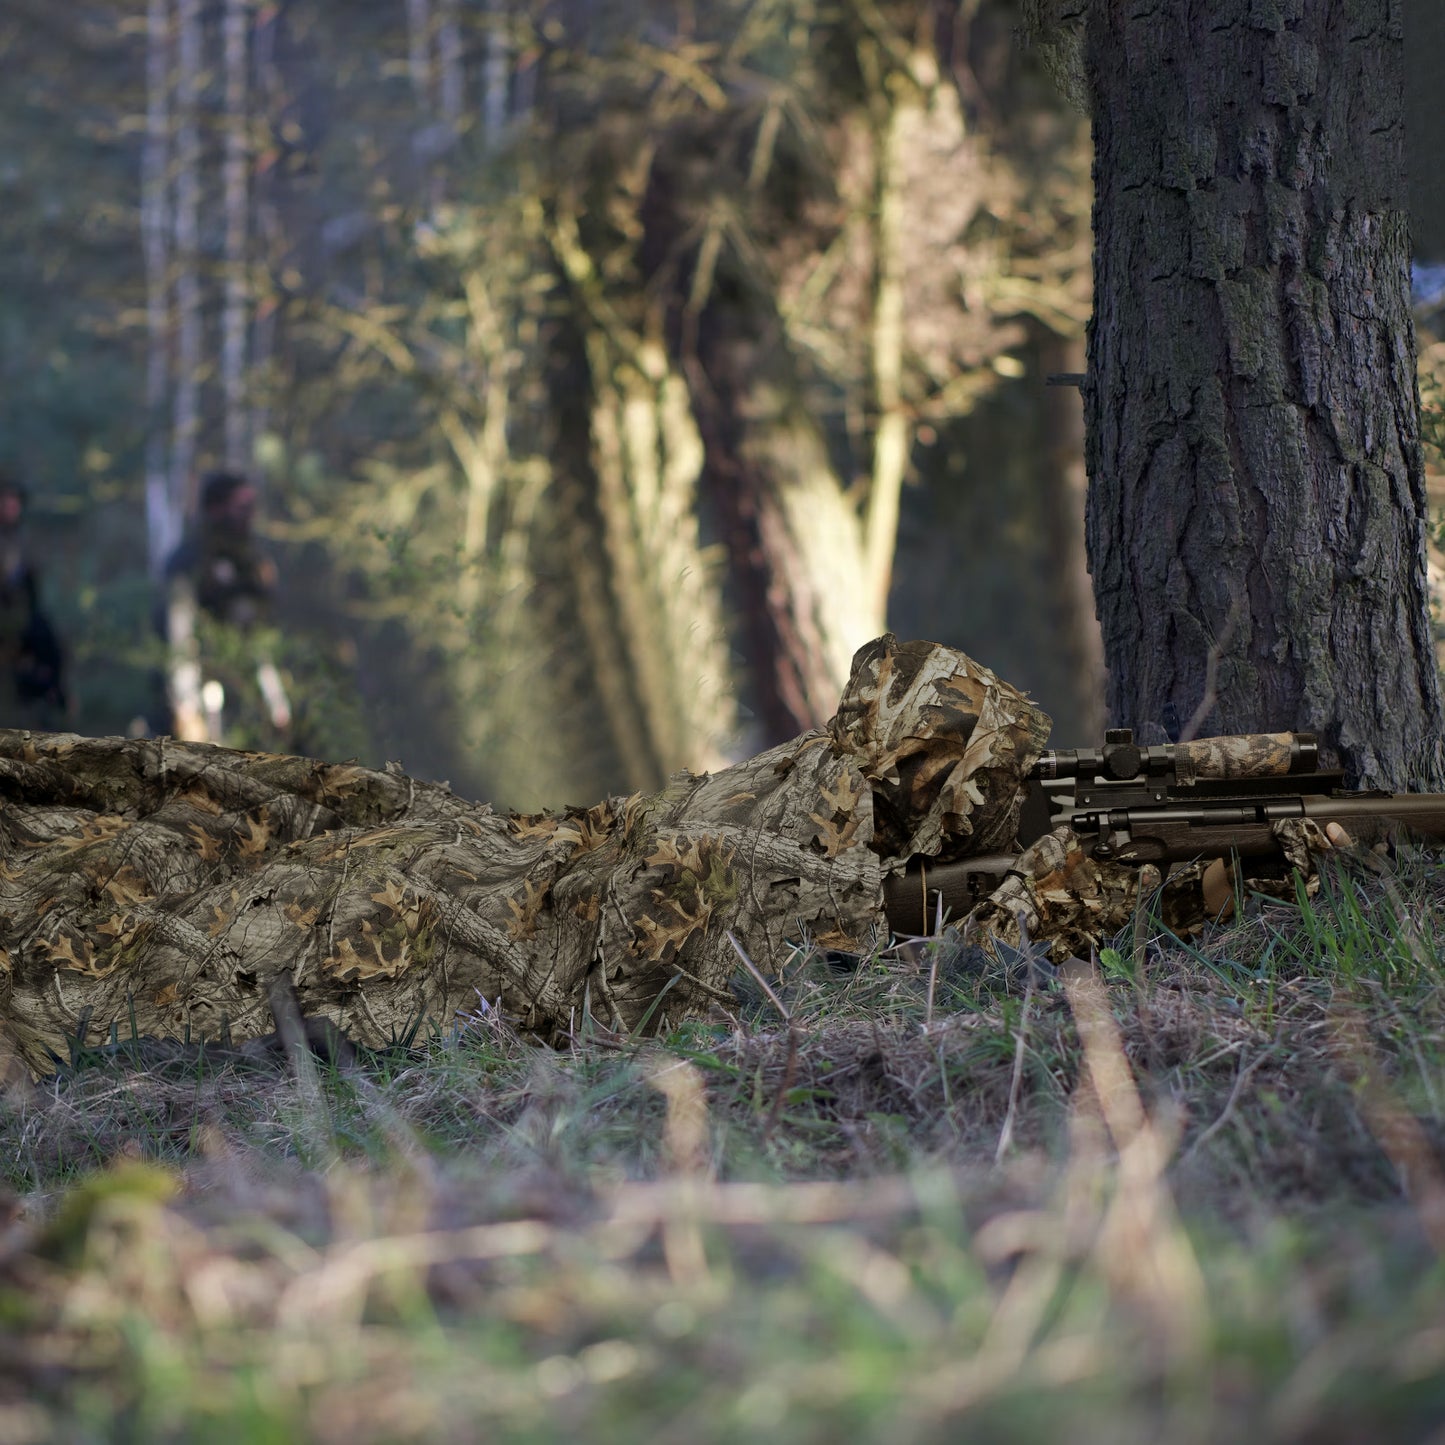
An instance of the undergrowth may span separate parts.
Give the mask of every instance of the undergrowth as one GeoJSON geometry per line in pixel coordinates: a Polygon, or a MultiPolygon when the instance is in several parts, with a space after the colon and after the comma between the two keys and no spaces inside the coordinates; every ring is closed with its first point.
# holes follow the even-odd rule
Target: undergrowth
{"type": "Polygon", "coordinates": [[[487,1004],[420,1047],[338,1063],[151,1044],[82,1049],[56,1077],[8,1091],[0,1110],[0,1440],[293,1440],[834,1440],[1364,1441],[1445,1439],[1444,1003],[1441,950],[1445,871],[1426,854],[1407,854],[1390,871],[1344,859],[1294,905],[1251,899],[1239,921],[1190,942],[1170,936],[1147,910],[1097,958],[1052,973],[1021,955],[1002,968],[974,949],[908,944],[854,960],[807,948],[739,970],[736,1006],[646,1043],[593,1034],[561,1054],[531,1048],[487,1004]]]}

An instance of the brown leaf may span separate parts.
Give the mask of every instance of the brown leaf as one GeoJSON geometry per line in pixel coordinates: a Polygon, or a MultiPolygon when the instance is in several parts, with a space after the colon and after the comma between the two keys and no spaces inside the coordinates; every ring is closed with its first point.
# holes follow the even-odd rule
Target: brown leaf
{"type": "Polygon", "coordinates": [[[314,926],[320,914],[320,908],[314,905],[304,908],[299,901],[293,901],[283,907],[283,913],[287,920],[299,928],[310,928],[314,926]]]}
{"type": "Polygon", "coordinates": [[[187,825],[187,830],[191,835],[194,843],[203,861],[210,862],[218,861],[223,857],[224,849],[220,840],[199,825],[193,823],[187,825]]]}
{"type": "Polygon", "coordinates": [[[264,853],[273,836],[269,808],[263,805],[252,818],[249,814],[244,820],[248,836],[238,839],[238,849],[243,857],[257,857],[264,853]]]}
{"type": "Polygon", "coordinates": [[[536,922],[550,890],[550,885],[545,883],[539,886],[530,879],[524,881],[524,895],[521,901],[515,897],[510,897],[506,900],[513,917],[506,924],[509,936],[514,942],[535,937],[537,931],[536,922]]]}
{"type": "Polygon", "coordinates": [[[191,780],[185,788],[175,795],[175,801],[186,803],[200,811],[213,816],[219,816],[223,811],[222,806],[198,780],[191,780]]]}
{"type": "Polygon", "coordinates": [[[559,821],[555,816],[548,814],[536,814],[532,815],[515,815],[510,818],[511,837],[521,840],[551,837],[557,830],[559,821]]]}
{"type": "Polygon", "coordinates": [[[56,847],[64,853],[70,853],[110,839],[129,826],[128,820],[113,814],[101,814],[82,824],[78,836],[62,836],[39,845],[56,847]]]}
{"type": "Polygon", "coordinates": [[[126,865],[116,871],[104,886],[104,890],[117,903],[127,906],[151,901],[155,896],[148,887],[148,882],[132,866],[126,865]]]}
{"type": "Polygon", "coordinates": [[[383,952],[381,939],[373,935],[364,938],[365,950],[360,952],[349,938],[341,940],[334,953],[323,960],[321,967],[343,981],[362,982],[377,977],[396,978],[411,965],[411,951],[409,942],[403,939],[396,957],[389,959],[383,952]]]}
{"type": "Polygon", "coordinates": [[[383,889],[369,895],[370,899],[381,904],[398,917],[412,919],[415,927],[414,921],[419,912],[419,901],[417,895],[394,880],[388,880],[383,889]]]}
{"type": "Polygon", "coordinates": [[[864,793],[861,783],[855,786],[850,770],[845,767],[832,787],[824,786],[820,787],[820,796],[831,811],[827,813],[809,813],[811,820],[818,824],[821,831],[818,837],[826,857],[833,858],[859,841],[858,836],[862,821],[856,808],[864,793]]]}

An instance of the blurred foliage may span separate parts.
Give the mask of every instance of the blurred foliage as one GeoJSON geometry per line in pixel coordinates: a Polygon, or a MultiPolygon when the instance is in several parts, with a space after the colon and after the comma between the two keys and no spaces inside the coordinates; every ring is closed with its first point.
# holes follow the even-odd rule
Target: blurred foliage
{"type": "MultiPolygon", "coordinates": [[[[735,699],[752,706],[770,666],[737,625],[757,590],[781,584],[828,699],[854,645],[881,625],[858,569],[892,553],[889,515],[873,501],[901,481],[928,490],[937,452],[912,444],[915,429],[950,424],[1018,372],[1030,324],[1077,335],[1088,309],[1087,147],[1012,43],[1012,4],[757,3],[621,6],[575,1],[543,7],[254,6],[249,124],[254,455],[269,494],[267,530],[283,564],[283,625],[302,730],[291,744],[328,754],[403,755],[408,766],[512,803],[588,795],[769,741],[767,721],[738,724],[735,699]],[[781,498],[794,539],[758,576],[738,576],[722,445],[693,419],[716,375],[717,337],[743,338],[791,420],[730,439],[781,498]]],[[[0,120],[17,142],[3,171],[5,243],[21,271],[1,304],[0,453],[36,486],[33,535],[51,605],[74,650],[80,728],[111,732],[154,710],[157,660],[150,593],[140,573],[143,301],[137,209],[150,34],[138,3],[85,0],[62,23],[25,0],[0,41],[19,84],[0,98],[0,120]]],[[[222,280],[220,153],[227,118],[214,74],[202,88],[202,284],[206,356],[216,353],[222,280]]],[[[202,374],[201,463],[218,459],[222,404],[211,360],[202,374]]],[[[204,20],[206,55],[218,53],[219,17],[204,20]]],[[[908,608],[905,569],[892,604],[908,608]]]]}
{"type": "MultiPolygon", "coordinates": [[[[1071,743],[1088,708],[1066,633],[1093,625],[1057,582],[1072,441],[1040,384],[1091,308],[1087,124],[1058,97],[1042,45],[1019,44],[1019,0],[757,0],[374,5],[267,0],[250,7],[248,391],[269,541],[283,568],[280,628],[299,726],[286,745],[325,755],[388,759],[509,805],[582,800],[753,750],[827,709],[853,646],[887,622],[971,650],[1034,692],[1071,743]]],[[[159,654],[145,569],[143,504],[145,291],[138,212],[151,37],[141,0],[79,0],[65,10],[14,0],[2,28],[0,235],[8,270],[0,305],[0,463],[32,483],[32,538],[46,599],[72,650],[78,728],[112,733],[155,711],[159,654]]],[[[203,11],[201,284],[204,296],[200,463],[219,461],[224,410],[217,376],[223,285],[221,9],[203,11]]]]}

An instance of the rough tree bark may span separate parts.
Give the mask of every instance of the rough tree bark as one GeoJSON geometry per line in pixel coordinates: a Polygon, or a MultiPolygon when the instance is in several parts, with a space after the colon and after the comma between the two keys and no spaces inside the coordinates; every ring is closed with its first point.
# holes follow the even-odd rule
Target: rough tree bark
{"type": "Polygon", "coordinates": [[[1419,437],[1402,138],[1402,44],[1399,0],[1307,5],[1303,0],[1164,0],[1148,7],[1089,0],[1084,60],[1095,135],[1095,316],[1089,331],[1087,542],[1107,651],[1109,713],[1117,724],[1186,722],[1205,701],[1210,650],[1218,654],[1218,696],[1202,723],[1206,734],[1297,728],[1313,730],[1337,750],[1352,783],[1384,787],[1441,786],[1441,705],[1426,602],[1424,477],[1419,437]]]}

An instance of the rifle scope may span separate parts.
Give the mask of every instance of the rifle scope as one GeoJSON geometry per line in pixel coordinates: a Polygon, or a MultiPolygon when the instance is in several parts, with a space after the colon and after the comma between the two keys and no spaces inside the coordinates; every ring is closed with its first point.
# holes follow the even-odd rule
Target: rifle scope
{"type": "Polygon", "coordinates": [[[1316,771],[1320,760],[1316,735],[1296,732],[1228,736],[1152,746],[1135,745],[1131,729],[1109,729],[1102,748],[1045,751],[1029,774],[1039,780],[1081,778],[1124,782],[1143,777],[1174,775],[1181,783],[1198,778],[1230,779],[1278,776],[1316,771]]]}

